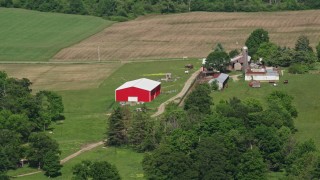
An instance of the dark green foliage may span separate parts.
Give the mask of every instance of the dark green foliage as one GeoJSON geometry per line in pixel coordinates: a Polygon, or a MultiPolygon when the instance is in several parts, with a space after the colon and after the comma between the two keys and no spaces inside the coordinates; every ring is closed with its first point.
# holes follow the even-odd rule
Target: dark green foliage
{"type": "Polygon", "coordinates": [[[316,50],[318,61],[320,61],[320,41],[316,47],[316,50]]]}
{"type": "Polygon", "coordinates": [[[128,132],[128,136],[129,144],[135,149],[140,152],[142,152],[146,150],[151,150],[155,146],[152,142],[153,137],[151,136],[153,133],[154,129],[153,125],[150,120],[151,120],[151,117],[146,112],[142,111],[143,112],[136,112],[133,117],[129,126],[128,132]]]}
{"type": "Polygon", "coordinates": [[[217,80],[216,80],[212,81],[212,83],[210,85],[213,91],[214,90],[215,91],[219,89],[219,86],[217,80]]]}
{"type": "Polygon", "coordinates": [[[57,152],[53,151],[50,151],[45,154],[43,165],[43,170],[45,171],[45,175],[49,177],[56,177],[60,175],[61,175],[60,168],[61,170],[62,165],[60,165],[59,153],[58,155],[57,152]]]}
{"type": "Polygon", "coordinates": [[[257,60],[260,58],[262,58],[263,62],[264,62],[268,65],[277,65],[274,59],[276,56],[277,52],[279,52],[278,47],[276,44],[269,42],[263,42],[259,47],[256,53],[253,58],[257,60]]]}
{"type": "Polygon", "coordinates": [[[225,50],[222,45],[221,43],[218,43],[214,49],[214,52],[225,52],[225,50]]]}
{"type": "Polygon", "coordinates": [[[229,52],[229,57],[232,58],[240,54],[240,52],[236,49],[232,50],[229,52]]]}
{"type": "Polygon", "coordinates": [[[254,148],[255,149],[250,149],[243,153],[240,158],[240,162],[238,166],[238,171],[237,176],[236,174],[237,179],[244,179],[248,180],[255,179],[259,179],[264,180],[262,179],[267,179],[266,176],[267,168],[260,153],[258,149],[254,148]]]}
{"type": "Polygon", "coordinates": [[[23,156],[22,147],[19,145],[21,145],[20,138],[18,134],[12,131],[5,129],[0,129],[0,172],[4,172],[10,169],[15,169],[20,160],[23,156]]]}
{"type": "Polygon", "coordinates": [[[231,176],[228,174],[227,169],[228,164],[227,159],[227,151],[226,147],[222,144],[222,139],[216,138],[210,137],[212,138],[203,138],[199,143],[199,145],[195,151],[196,161],[197,166],[199,173],[199,179],[207,179],[205,180],[213,179],[222,180],[231,179],[231,176]]]}
{"type": "Polygon", "coordinates": [[[92,162],[88,160],[85,160],[80,163],[79,163],[74,166],[73,165],[72,171],[74,176],[73,177],[74,180],[85,180],[89,179],[89,178],[91,175],[91,168],[92,162]]]}
{"type": "Polygon", "coordinates": [[[288,72],[292,74],[304,74],[308,72],[309,70],[307,66],[303,64],[293,64],[288,68],[288,72]]]}
{"type": "Polygon", "coordinates": [[[93,180],[119,180],[121,179],[119,174],[118,171],[114,165],[112,165],[106,161],[102,161],[98,162],[94,162],[91,166],[90,168],[91,170],[91,175],[93,180]]]}
{"type": "Polygon", "coordinates": [[[0,179],[3,180],[10,180],[10,177],[8,175],[7,176],[5,172],[0,171],[0,179]]]}
{"type": "Polygon", "coordinates": [[[299,36],[297,41],[295,45],[295,50],[298,51],[313,52],[312,46],[311,48],[309,44],[309,39],[305,36],[301,35],[303,36],[299,36]]]}
{"type": "MultiPolygon", "coordinates": [[[[32,133],[29,138],[30,145],[29,146],[28,154],[27,156],[31,166],[34,167],[43,168],[44,164],[47,159],[45,158],[54,158],[56,157],[48,156],[47,157],[48,153],[54,153],[54,155],[60,154],[59,147],[58,143],[54,140],[44,133],[32,133]]],[[[52,160],[53,159],[49,160],[52,161],[52,160]]],[[[58,160],[60,159],[55,159],[58,160]]]]}
{"type": "Polygon", "coordinates": [[[155,150],[152,154],[146,154],[146,155],[142,163],[145,174],[147,179],[160,180],[165,180],[169,179],[173,180],[188,179],[198,179],[198,173],[195,166],[192,161],[192,159],[183,153],[174,151],[167,146],[161,146],[155,150]]]}
{"type": "Polygon", "coordinates": [[[50,116],[51,120],[58,120],[62,118],[61,116],[61,112],[62,114],[64,110],[64,106],[62,101],[62,97],[56,93],[51,91],[41,91],[36,94],[36,96],[39,101],[46,101],[47,106],[46,109],[48,112],[50,116]]]}
{"type": "Polygon", "coordinates": [[[115,109],[114,110],[109,119],[109,124],[107,134],[107,145],[115,146],[119,146],[123,145],[127,143],[127,135],[125,123],[125,113],[123,108],[119,107],[115,109]]]}
{"type": "Polygon", "coordinates": [[[188,96],[185,101],[184,109],[188,111],[189,110],[195,109],[196,110],[200,113],[205,114],[210,114],[211,112],[211,105],[213,105],[212,99],[210,95],[211,92],[210,87],[208,84],[201,84],[197,86],[194,91],[191,92],[188,96]]]}
{"type": "Polygon", "coordinates": [[[296,10],[311,9],[316,9],[320,7],[320,2],[316,0],[306,0],[302,1],[288,0],[275,1],[267,0],[262,1],[260,0],[200,0],[164,0],[160,1],[148,0],[149,1],[141,0],[137,0],[133,1],[129,0],[124,0],[120,1],[114,0],[101,0],[97,1],[81,0],[0,0],[0,7],[16,7],[49,12],[59,12],[77,14],[87,14],[105,17],[117,16],[128,17],[134,17],[148,13],[174,13],[194,11],[210,11],[208,12],[217,11],[231,12],[240,11],[248,12],[267,11],[296,10]]]}
{"type": "Polygon", "coordinates": [[[221,47],[217,46],[217,48],[207,56],[206,61],[206,65],[205,63],[206,68],[211,69],[213,68],[214,69],[221,72],[226,72],[228,66],[230,62],[230,58],[228,54],[224,50],[223,52],[223,47],[221,50],[221,47]]]}
{"type": "Polygon", "coordinates": [[[263,29],[260,28],[253,31],[246,41],[245,44],[248,48],[249,55],[253,56],[254,55],[255,55],[259,48],[262,43],[268,43],[269,41],[269,37],[268,32],[263,29]]]}
{"type": "Polygon", "coordinates": [[[106,161],[104,161],[92,162],[88,160],[85,160],[80,163],[76,164],[72,169],[74,175],[72,179],[77,180],[87,180],[92,178],[94,180],[119,180],[121,179],[119,174],[118,171],[114,165],[112,165],[106,161]]]}

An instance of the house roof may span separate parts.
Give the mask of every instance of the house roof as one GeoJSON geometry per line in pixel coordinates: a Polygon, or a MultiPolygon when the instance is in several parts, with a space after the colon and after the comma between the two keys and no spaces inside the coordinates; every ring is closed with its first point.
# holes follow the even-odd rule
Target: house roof
{"type": "Polygon", "coordinates": [[[140,78],[142,79],[132,80],[134,81],[129,81],[125,83],[116,89],[117,90],[125,89],[128,88],[133,87],[146,90],[150,91],[154,89],[156,87],[162,83],[157,81],[156,81],[145,78],[140,78]]]}
{"type": "MultiPolygon", "coordinates": [[[[236,61],[240,63],[244,63],[244,59],[242,54],[238,55],[233,58],[232,57],[230,61],[233,63],[236,61]]],[[[248,63],[251,59],[251,56],[248,56],[248,63]]]]}

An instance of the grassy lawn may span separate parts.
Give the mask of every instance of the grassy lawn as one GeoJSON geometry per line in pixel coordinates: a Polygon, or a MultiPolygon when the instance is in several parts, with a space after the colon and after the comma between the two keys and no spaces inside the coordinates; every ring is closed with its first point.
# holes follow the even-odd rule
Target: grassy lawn
{"type": "Polygon", "coordinates": [[[312,138],[320,149],[320,135],[319,131],[320,127],[320,98],[319,94],[320,84],[320,79],[319,74],[312,74],[294,75],[285,73],[284,77],[281,77],[281,81],[276,88],[268,83],[262,83],[262,88],[251,88],[248,86],[248,82],[241,81],[235,82],[229,79],[229,87],[221,92],[216,92],[212,93],[213,99],[216,104],[221,100],[227,100],[233,96],[237,97],[241,99],[252,98],[260,99],[263,104],[264,100],[268,94],[275,90],[280,90],[288,92],[292,96],[294,97],[294,105],[296,106],[299,113],[298,117],[295,121],[296,128],[299,129],[295,136],[301,141],[306,140],[312,138]],[[284,80],[288,80],[290,84],[284,84],[280,83],[284,80]]]}
{"type": "Polygon", "coordinates": [[[60,50],[76,43],[100,31],[114,22],[105,20],[101,18],[93,17],[89,16],[71,15],[52,13],[47,13],[27,10],[19,9],[0,8],[0,22],[1,26],[0,33],[0,61],[44,61],[48,60],[60,50]]]}
{"type": "MultiPolygon", "coordinates": [[[[71,160],[63,166],[62,171],[62,175],[54,179],[61,180],[70,180],[72,177],[72,167],[83,160],[101,161],[105,160],[116,166],[122,179],[126,180],[137,179],[143,179],[143,172],[142,168],[141,163],[143,156],[143,154],[134,152],[130,150],[126,149],[112,148],[103,148],[100,146],[94,150],[83,154],[71,160]]],[[[31,176],[21,177],[17,179],[21,180],[37,180],[50,179],[45,177],[42,172],[31,176]]],[[[13,175],[12,173],[9,175],[13,175]]]]}
{"type": "Polygon", "coordinates": [[[153,102],[147,104],[147,106],[155,110],[158,105],[177,94],[183,87],[185,81],[191,76],[184,73],[184,65],[187,63],[192,63],[199,67],[201,61],[190,60],[188,61],[167,61],[151,62],[131,63],[125,64],[110,76],[97,88],[83,90],[59,91],[58,93],[62,95],[65,107],[65,112],[66,120],[60,123],[53,124],[53,134],[50,134],[59,142],[62,153],[62,158],[80,149],[81,146],[87,143],[99,141],[105,138],[107,115],[117,103],[114,100],[114,90],[119,86],[126,81],[133,80],[137,78],[145,77],[156,80],[164,77],[164,75],[159,76],[156,74],[171,72],[173,78],[177,78],[177,80],[173,82],[162,82],[162,91],[176,91],[168,94],[162,94],[156,98],[153,102]]]}

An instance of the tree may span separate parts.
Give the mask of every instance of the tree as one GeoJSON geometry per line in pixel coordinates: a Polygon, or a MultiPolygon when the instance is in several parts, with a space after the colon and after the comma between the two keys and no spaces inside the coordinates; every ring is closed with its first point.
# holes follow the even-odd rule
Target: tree
{"type": "Polygon", "coordinates": [[[225,52],[225,50],[222,44],[220,43],[218,43],[214,49],[214,52],[225,52]]]}
{"type": "Polygon", "coordinates": [[[91,175],[93,180],[119,180],[121,179],[119,174],[118,171],[114,165],[112,165],[106,161],[102,161],[98,162],[94,162],[91,166],[90,168],[91,170],[91,175]]]}
{"type": "Polygon", "coordinates": [[[143,160],[142,165],[147,179],[160,180],[170,179],[170,180],[193,179],[198,179],[198,173],[193,163],[192,159],[188,156],[181,152],[174,151],[169,147],[164,144],[151,153],[146,154],[143,160]]]}
{"type": "Polygon", "coordinates": [[[89,179],[90,176],[91,178],[91,168],[92,162],[88,160],[83,160],[83,161],[79,163],[74,166],[73,165],[72,171],[74,176],[73,177],[74,180],[85,180],[89,179]]]}
{"type": "Polygon", "coordinates": [[[210,87],[208,84],[199,84],[195,89],[195,90],[188,95],[185,101],[184,109],[188,111],[189,110],[195,109],[198,110],[199,113],[207,114],[211,114],[211,105],[213,105],[212,99],[210,95],[211,92],[210,87]]]}
{"type": "Polygon", "coordinates": [[[215,91],[219,89],[219,86],[217,80],[216,80],[212,81],[212,83],[210,85],[213,91],[214,90],[215,91]]]}
{"type": "Polygon", "coordinates": [[[237,176],[236,174],[237,179],[248,179],[246,180],[255,179],[259,179],[264,180],[262,179],[267,179],[266,177],[267,167],[263,160],[263,159],[258,149],[254,148],[252,149],[248,149],[245,153],[241,154],[240,161],[238,165],[238,169],[237,176]]]}
{"type": "Polygon", "coordinates": [[[320,61],[320,41],[316,47],[316,49],[318,61],[320,61]]]}
{"type": "Polygon", "coordinates": [[[231,179],[231,178],[227,171],[228,164],[227,157],[227,150],[222,143],[222,139],[216,138],[211,137],[209,138],[202,138],[197,148],[195,153],[197,168],[199,172],[199,179],[215,179],[220,180],[231,179]]]}
{"type": "Polygon", "coordinates": [[[20,136],[16,132],[5,129],[0,129],[0,172],[5,172],[10,169],[15,169],[21,158],[23,157],[22,153],[23,153],[21,145],[20,136]]]}
{"type": "Polygon", "coordinates": [[[120,107],[119,107],[115,109],[114,110],[109,119],[109,125],[107,135],[108,135],[107,140],[107,145],[115,146],[119,146],[127,143],[127,134],[125,125],[124,120],[124,110],[120,107]]]}
{"type": "Polygon", "coordinates": [[[84,7],[82,0],[69,0],[69,11],[68,9],[67,13],[74,14],[80,14],[82,15],[87,14],[86,9],[84,7]]]}
{"type": "Polygon", "coordinates": [[[47,157],[47,153],[51,153],[60,154],[59,147],[58,143],[54,140],[44,133],[32,133],[29,138],[29,143],[30,141],[28,153],[27,157],[29,161],[31,166],[41,168],[43,168],[44,163],[46,160],[46,158],[54,158],[56,157],[48,156],[47,157]]]}
{"type": "Polygon", "coordinates": [[[262,58],[264,63],[265,62],[268,65],[278,65],[274,62],[274,54],[276,54],[278,50],[278,46],[276,44],[269,42],[263,42],[259,47],[254,57],[254,59],[257,59],[262,58]]]}
{"type": "Polygon", "coordinates": [[[226,72],[228,66],[230,62],[230,58],[228,54],[226,52],[222,51],[217,51],[215,50],[208,55],[206,59],[206,63],[205,66],[210,69],[211,68],[212,68],[218,71],[222,72],[226,72]]]}
{"type": "Polygon", "coordinates": [[[37,97],[39,101],[43,100],[47,101],[48,105],[47,110],[49,113],[51,120],[59,120],[61,117],[61,113],[63,113],[64,109],[63,100],[62,102],[62,97],[56,93],[51,91],[41,91],[37,93],[36,96],[37,97]]]}
{"type": "Polygon", "coordinates": [[[313,52],[313,50],[311,46],[309,44],[309,40],[306,36],[302,35],[300,36],[299,36],[295,45],[295,50],[298,51],[313,52]]]}
{"type": "Polygon", "coordinates": [[[133,117],[133,118],[130,123],[130,126],[128,130],[128,136],[129,144],[135,149],[139,151],[144,151],[146,147],[144,146],[144,142],[149,134],[153,132],[149,129],[152,129],[149,122],[150,121],[150,117],[146,112],[142,111],[143,112],[136,112],[133,117]]]}
{"type": "Polygon", "coordinates": [[[258,50],[258,49],[262,43],[267,42],[268,44],[269,40],[269,37],[268,32],[261,28],[259,29],[257,29],[252,32],[246,41],[245,44],[248,48],[248,51],[251,56],[255,55],[258,50]]]}
{"type": "Polygon", "coordinates": [[[60,168],[61,170],[62,165],[60,163],[59,154],[56,153],[58,152],[50,151],[45,154],[43,165],[43,170],[45,171],[45,175],[49,177],[56,177],[60,175],[61,175],[60,168]]]}
{"type": "Polygon", "coordinates": [[[241,53],[237,50],[239,49],[233,49],[235,50],[231,50],[229,53],[229,57],[232,58],[240,54],[241,53]]]}

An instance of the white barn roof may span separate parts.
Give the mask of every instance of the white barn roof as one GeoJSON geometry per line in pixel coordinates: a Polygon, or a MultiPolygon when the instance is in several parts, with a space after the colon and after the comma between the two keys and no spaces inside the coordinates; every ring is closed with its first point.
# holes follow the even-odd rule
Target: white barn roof
{"type": "Polygon", "coordinates": [[[157,86],[161,84],[160,82],[152,80],[145,78],[140,78],[142,79],[132,80],[134,81],[129,81],[125,83],[116,89],[117,90],[125,89],[128,88],[133,87],[146,90],[150,91],[157,87],[157,86]]]}
{"type": "Polygon", "coordinates": [[[222,73],[215,79],[220,83],[224,83],[227,79],[229,76],[230,75],[222,73]]]}

